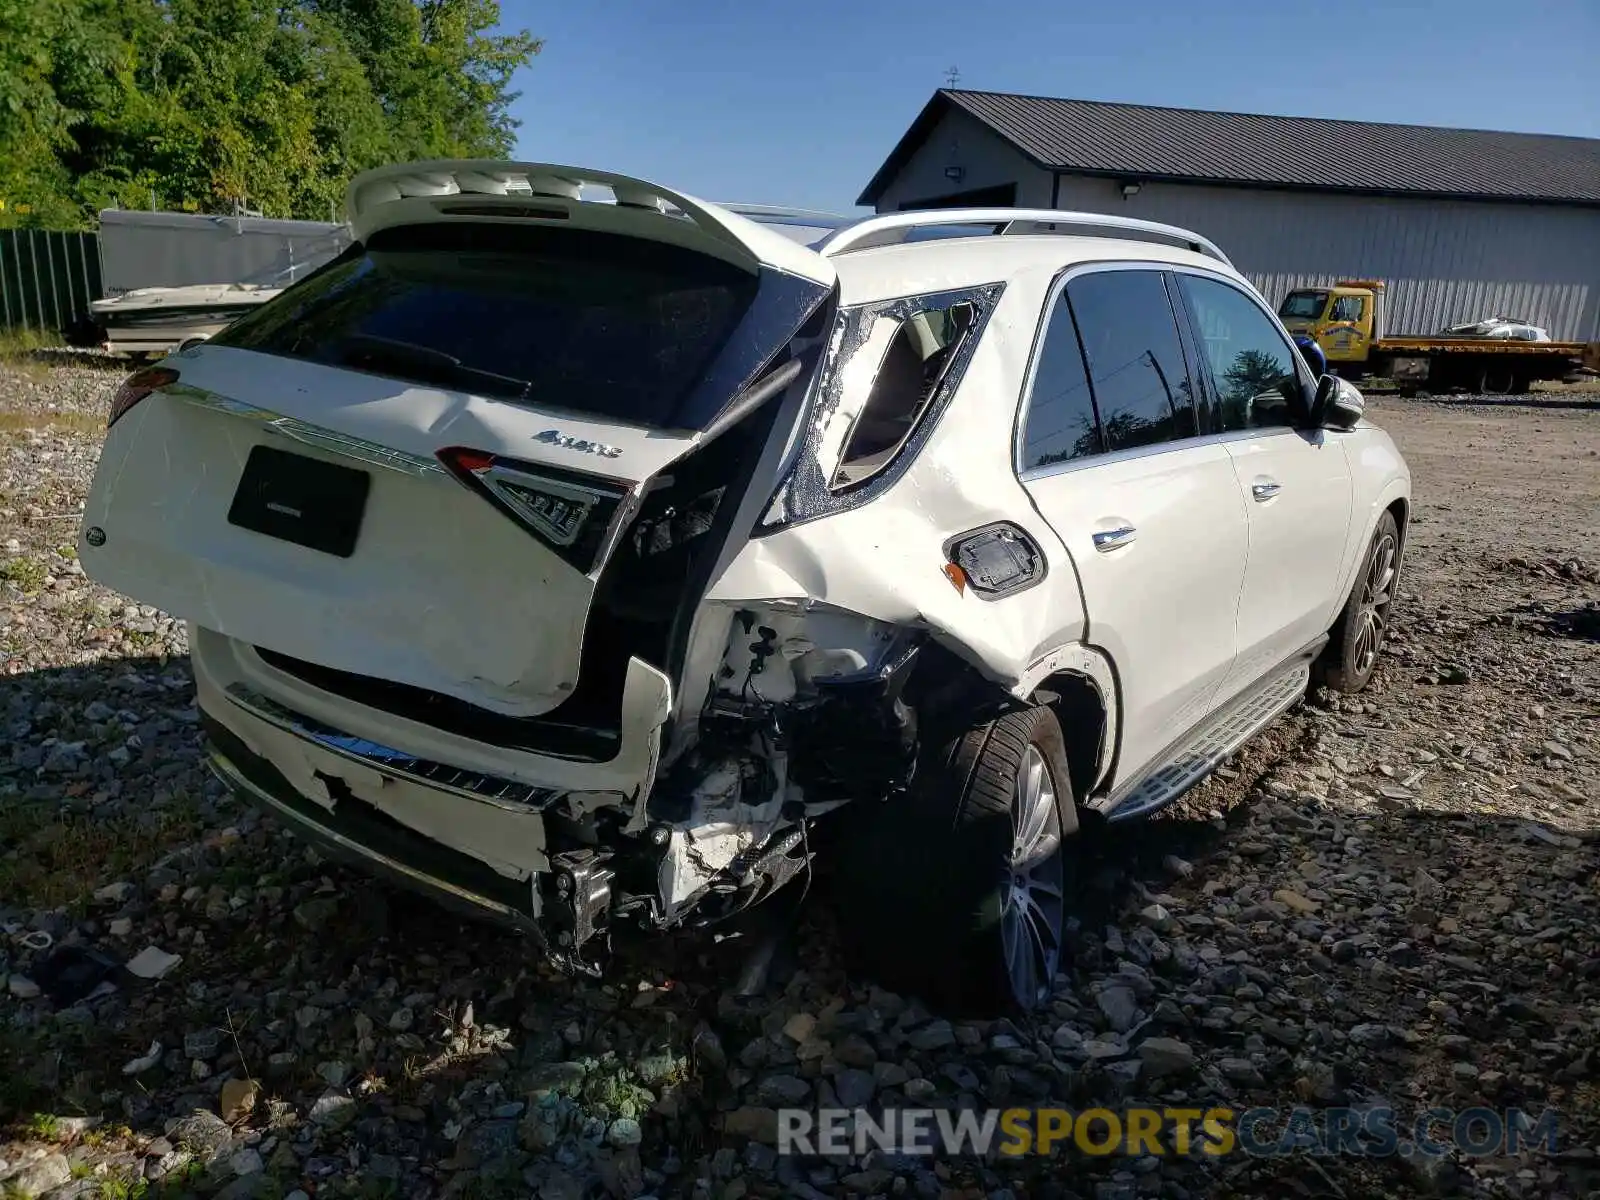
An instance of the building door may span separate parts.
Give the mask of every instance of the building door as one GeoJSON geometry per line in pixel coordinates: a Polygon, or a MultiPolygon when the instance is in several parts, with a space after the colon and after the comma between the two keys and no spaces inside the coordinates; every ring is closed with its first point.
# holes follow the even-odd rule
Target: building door
{"type": "Polygon", "coordinates": [[[899,205],[900,211],[906,211],[966,207],[1015,207],[1017,186],[1014,182],[1008,184],[971,190],[904,202],[899,205]]]}

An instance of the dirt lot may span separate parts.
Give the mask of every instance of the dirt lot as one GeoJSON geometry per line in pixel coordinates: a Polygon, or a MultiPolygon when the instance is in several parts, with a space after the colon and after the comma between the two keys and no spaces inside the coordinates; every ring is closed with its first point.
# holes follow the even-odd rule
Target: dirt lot
{"type": "Polygon", "coordinates": [[[735,997],[726,953],[693,939],[626,950],[607,986],[560,979],[530,964],[517,943],[332,867],[219,791],[203,771],[181,626],[87,582],[70,549],[115,372],[101,365],[0,365],[0,1193],[81,1196],[368,1197],[875,1195],[954,1197],[1593,1195],[1600,1187],[1600,464],[1600,396],[1550,392],[1520,406],[1376,399],[1372,416],[1393,432],[1413,467],[1417,502],[1393,637],[1372,688],[1354,701],[1314,696],[1158,823],[1086,847],[1082,917],[1052,1011],[1033,1023],[950,1024],[838,973],[824,905],[809,905],[792,978],[755,1002],[735,997]],[[1402,1140],[1427,1109],[1555,1112],[1555,1141],[1515,1155],[1090,1156],[1071,1149],[1052,1160],[778,1159],[770,1145],[775,1107],[981,1107],[1047,1104],[1271,1108],[1256,1136],[1275,1142],[1293,1105],[1395,1110],[1402,1140]],[[112,966],[153,945],[182,959],[156,982],[77,958],[81,977],[62,976],[62,948],[103,952],[112,966]]]}

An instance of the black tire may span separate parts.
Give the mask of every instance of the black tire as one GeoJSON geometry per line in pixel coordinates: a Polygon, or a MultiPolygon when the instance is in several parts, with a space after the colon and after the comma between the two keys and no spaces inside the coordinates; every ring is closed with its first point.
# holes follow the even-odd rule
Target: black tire
{"type": "Polygon", "coordinates": [[[1513,394],[1515,390],[1516,376],[1511,368],[1503,365],[1489,365],[1482,368],[1478,380],[1478,390],[1481,395],[1502,395],[1513,394]]]}
{"type": "Polygon", "coordinates": [[[1387,511],[1382,514],[1362,559],[1350,596],[1330,632],[1330,641],[1317,663],[1317,682],[1344,693],[1359,693],[1371,679],[1388,627],[1388,620],[1399,579],[1401,545],[1398,527],[1393,514],[1387,511]]]}
{"type": "Polygon", "coordinates": [[[973,728],[924,761],[913,787],[899,798],[865,809],[840,862],[841,933],[854,968],[889,988],[919,996],[933,1008],[954,1015],[990,1016],[1033,1009],[1049,1001],[1060,958],[1077,821],[1060,725],[1050,708],[1037,707],[1013,712],[973,728]],[[1016,823],[1029,782],[1025,772],[1042,770],[1052,798],[1038,805],[1045,825],[1028,876],[1037,886],[1032,905],[1020,905],[1012,853],[1019,840],[1016,823]],[[1042,938],[1007,960],[1029,926],[1023,913],[1031,914],[1042,938]],[[1025,960],[1034,965],[1030,984],[1019,969],[1025,960]]]}

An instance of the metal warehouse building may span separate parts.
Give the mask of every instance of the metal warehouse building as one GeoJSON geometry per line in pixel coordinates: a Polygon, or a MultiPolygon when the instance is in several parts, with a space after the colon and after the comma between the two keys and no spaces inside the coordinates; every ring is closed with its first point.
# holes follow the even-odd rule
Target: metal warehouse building
{"type": "Polygon", "coordinates": [[[880,212],[971,205],[1015,205],[1121,214],[1187,226],[1217,241],[1274,305],[1292,288],[1328,285],[1341,278],[1373,278],[1387,281],[1389,332],[1418,335],[1494,315],[1513,316],[1546,327],[1555,340],[1600,340],[1600,140],[1551,136],[1174,109],[948,89],[936,91],[857,201],[880,212]]]}

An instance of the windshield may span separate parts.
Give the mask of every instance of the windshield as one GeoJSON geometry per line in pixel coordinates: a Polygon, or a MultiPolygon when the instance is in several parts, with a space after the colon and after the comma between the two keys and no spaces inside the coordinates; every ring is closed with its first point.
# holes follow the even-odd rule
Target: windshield
{"type": "Polygon", "coordinates": [[[1279,310],[1279,316],[1286,319],[1293,318],[1311,319],[1320,316],[1325,306],[1328,294],[1326,291],[1295,291],[1288,295],[1279,310]]]}
{"type": "Polygon", "coordinates": [[[215,343],[361,370],[408,381],[466,388],[487,395],[647,425],[666,425],[680,400],[700,379],[755,295],[756,278],[724,261],[664,243],[580,230],[461,223],[397,227],[379,233],[230,327],[215,343]]]}

